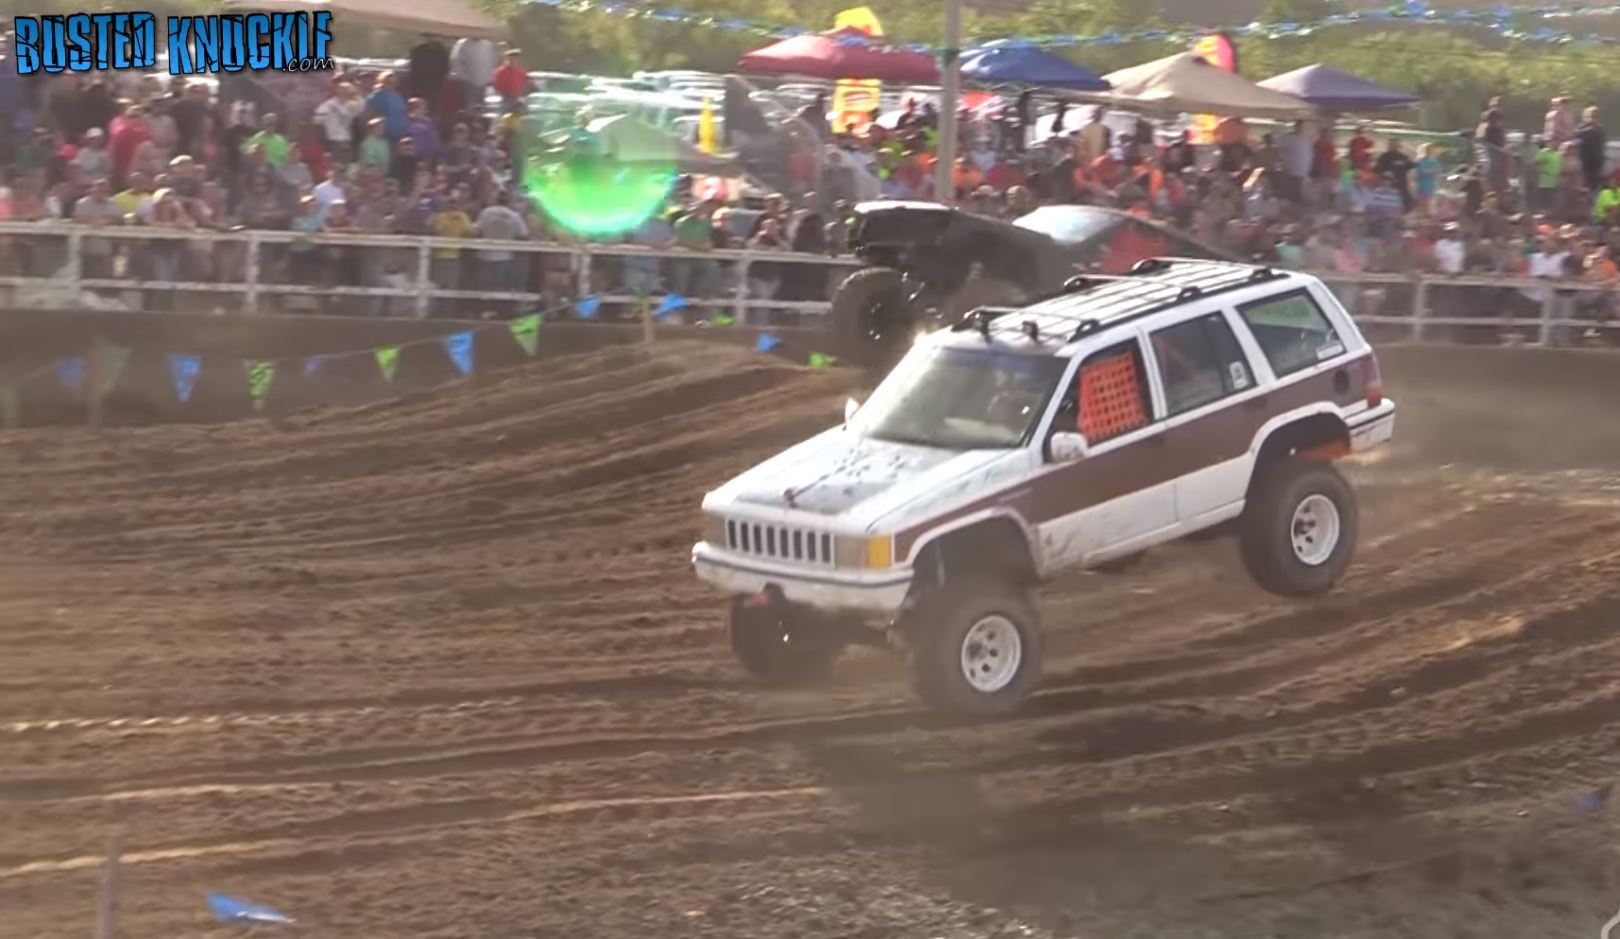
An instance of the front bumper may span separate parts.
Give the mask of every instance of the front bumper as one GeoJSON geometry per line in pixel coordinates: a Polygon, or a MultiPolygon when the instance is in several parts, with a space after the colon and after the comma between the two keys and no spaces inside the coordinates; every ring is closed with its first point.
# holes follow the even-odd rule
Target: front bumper
{"type": "Polygon", "coordinates": [[[910,589],[912,574],[911,568],[892,568],[884,570],[844,570],[829,568],[810,569],[769,563],[758,558],[741,556],[699,541],[694,547],[692,557],[695,572],[700,580],[718,587],[730,595],[754,595],[769,586],[776,586],[788,601],[826,610],[849,610],[892,612],[899,610],[910,589]]]}

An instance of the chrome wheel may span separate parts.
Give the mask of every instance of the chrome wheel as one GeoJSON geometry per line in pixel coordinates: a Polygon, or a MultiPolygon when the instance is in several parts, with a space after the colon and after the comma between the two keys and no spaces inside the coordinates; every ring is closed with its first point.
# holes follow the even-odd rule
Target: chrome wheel
{"type": "Polygon", "coordinates": [[[994,614],[978,620],[967,632],[962,643],[960,660],[964,678],[975,691],[986,694],[998,693],[1010,685],[1017,675],[1022,662],[1023,644],[1018,628],[1006,617],[994,614]]]}
{"type": "Polygon", "coordinates": [[[1301,563],[1314,567],[1322,565],[1331,557],[1339,542],[1342,527],[1339,510],[1331,499],[1322,494],[1312,494],[1301,501],[1294,511],[1291,524],[1291,535],[1294,554],[1301,563]]]}

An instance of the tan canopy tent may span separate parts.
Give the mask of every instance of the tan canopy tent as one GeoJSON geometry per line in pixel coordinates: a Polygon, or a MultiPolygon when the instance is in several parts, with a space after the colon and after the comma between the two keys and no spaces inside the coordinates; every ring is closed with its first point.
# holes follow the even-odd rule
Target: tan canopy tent
{"type": "Polygon", "coordinates": [[[228,8],[249,12],[327,11],[332,14],[332,29],[340,43],[343,28],[350,24],[451,38],[500,39],[508,32],[501,22],[465,0],[225,0],[228,8]]]}
{"type": "Polygon", "coordinates": [[[1124,108],[1167,114],[1185,113],[1231,115],[1261,118],[1306,118],[1314,113],[1312,106],[1299,98],[1264,88],[1241,77],[1218,68],[1192,53],[1180,53],[1156,61],[1110,73],[1104,77],[1112,87],[1112,92],[1083,94],[1079,97],[1124,108]]]}

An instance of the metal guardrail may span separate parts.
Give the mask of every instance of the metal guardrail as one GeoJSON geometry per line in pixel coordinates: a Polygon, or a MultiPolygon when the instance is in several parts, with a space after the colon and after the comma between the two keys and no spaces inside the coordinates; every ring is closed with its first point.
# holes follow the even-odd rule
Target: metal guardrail
{"type": "MultiPolygon", "coordinates": [[[[0,287],[120,291],[154,290],[241,295],[243,313],[259,313],[266,295],[325,297],[410,298],[412,315],[426,319],[435,300],[473,300],[535,304],[545,295],[527,290],[449,290],[433,282],[435,248],[466,252],[503,251],[529,256],[563,255],[570,258],[570,273],[577,283],[590,284],[593,260],[611,258],[730,264],[733,279],[724,296],[684,296],[687,307],[731,311],[739,324],[746,324],[750,308],[816,313],[825,311],[826,301],[787,300],[756,295],[751,289],[749,274],[754,264],[797,265],[826,270],[859,266],[854,258],[800,253],[718,249],[704,252],[678,248],[660,249],[628,244],[566,243],[338,233],[308,235],[287,231],[257,230],[179,230],[142,226],[100,226],[64,223],[0,222],[0,272],[17,245],[8,243],[20,236],[36,247],[59,239],[63,248],[60,265],[53,265],[50,273],[0,274],[0,287]],[[97,239],[149,248],[152,241],[198,241],[242,245],[242,280],[149,280],[127,277],[85,277],[85,241],[97,239]],[[333,286],[280,282],[266,276],[263,248],[296,245],[384,250],[411,256],[412,278],[406,286],[333,286]]],[[[645,301],[645,295],[606,292],[594,294],[603,304],[634,304],[645,301]]]]}
{"type": "MultiPolygon", "coordinates": [[[[753,265],[806,266],[827,272],[859,266],[854,258],[785,252],[661,249],[635,245],[478,240],[394,235],[332,234],[307,235],[270,230],[188,231],[139,226],[96,226],[66,223],[0,222],[0,288],[54,288],[70,291],[165,291],[240,295],[242,313],[265,312],[266,297],[288,296],[408,300],[408,312],[384,314],[428,317],[436,301],[484,301],[536,305],[547,295],[526,290],[449,290],[434,283],[435,248],[464,252],[507,251],[528,257],[567,256],[570,279],[604,304],[646,305],[646,294],[590,290],[592,264],[603,259],[672,261],[675,265],[711,262],[730,265],[732,280],[721,296],[684,296],[691,309],[730,312],[738,325],[747,325],[752,311],[826,312],[827,300],[788,300],[756,295],[748,277],[753,265]],[[177,240],[243,245],[241,280],[176,281],[84,276],[84,243],[92,238],[149,247],[154,241],[177,240]],[[292,283],[268,278],[262,249],[293,244],[391,251],[411,274],[407,283],[359,286],[292,283]],[[59,241],[60,262],[47,273],[3,274],[9,259],[14,269],[21,238],[32,248],[59,241]]],[[[1530,331],[1536,343],[1559,346],[1574,330],[1620,330],[1620,286],[1568,279],[1540,279],[1504,276],[1317,272],[1360,323],[1404,328],[1405,338],[1428,341],[1449,327],[1530,331]],[[1574,315],[1592,309],[1602,315],[1574,315]]],[[[364,280],[362,264],[345,271],[345,280],[364,280]]]]}

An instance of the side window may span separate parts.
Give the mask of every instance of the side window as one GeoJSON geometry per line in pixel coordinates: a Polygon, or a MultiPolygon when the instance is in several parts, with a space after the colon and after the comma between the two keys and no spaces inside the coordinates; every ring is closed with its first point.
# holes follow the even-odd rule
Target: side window
{"type": "Polygon", "coordinates": [[[1078,377],[1079,429],[1090,444],[1096,444],[1146,426],[1153,418],[1139,344],[1134,339],[1092,354],[1082,364],[1078,377]]]}
{"type": "Polygon", "coordinates": [[[1205,405],[1252,386],[1253,380],[1240,345],[1223,315],[1214,313],[1157,331],[1152,334],[1153,347],[1164,386],[1168,416],[1173,416],[1205,405]]]}
{"type": "Polygon", "coordinates": [[[1244,305],[1239,310],[1278,377],[1283,377],[1344,353],[1345,346],[1326,317],[1308,292],[1301,291],[1244,305]]]}

